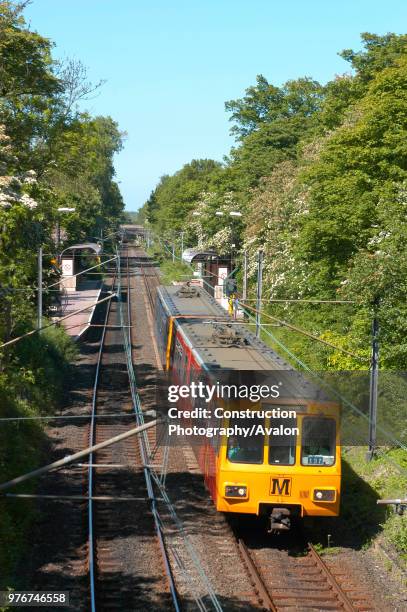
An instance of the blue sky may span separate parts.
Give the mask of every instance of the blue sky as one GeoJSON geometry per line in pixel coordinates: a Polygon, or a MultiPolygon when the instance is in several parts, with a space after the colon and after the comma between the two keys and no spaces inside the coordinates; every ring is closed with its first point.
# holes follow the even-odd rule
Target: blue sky
{"type": "Polygon", "coordinates": [[[86,102],[85,107],[93,114],[110,114],[128,134],[124,149],[116,158],[117,177],[128,210],[135,210],[142,205],[162,175],[172,173],[194,158],[213,158],[220,161],[234,143],[228,132],[231,126],[224,110],[224,101],[241,97],[246,87],[254,84],[256,75],[260,73],[277,86],[289,79],[307,75],[324,82],[348,70],[347,64],[336,53],[343,48],[360,48],[360,32],[367,31],[383,34],[390,31],[404,34],[407,29],[407,2],[402,0],[265,0],[96,0],[34,0],[25,13],[33,28],[56,43],[56,57],[75,57],[85,63],[92,81],[107,80],[96,99],[86,102]]]}

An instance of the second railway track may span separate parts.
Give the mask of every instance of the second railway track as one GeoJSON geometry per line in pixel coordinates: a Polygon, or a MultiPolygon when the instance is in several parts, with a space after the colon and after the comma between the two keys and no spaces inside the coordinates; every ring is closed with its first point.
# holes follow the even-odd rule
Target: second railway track
{"type": "MultiPolygon", "coordinates": [[[[129,439],[91,454],[87,467],[88,483],[88,554],[90,597],[90,607],[91,611],[102,610],[177,609],[176,596],[164,543],[153,505],[151,487],[145,472],[146,457],[141,439],[129,439]],[[139,541],[138,551],[131,545],[139,541]]],[[[125,431],[137,423],[126,360],[124,334],[127,334],[131,352],[132,344],[131,282],[133,272],[128,255],[122,253],[121,260],[123,272],[120,278],[117,271],[112,271],[111,291],[117,291],[121,285],[120,296],[109,301],[105,312],[98,357],[92,403],[92,417],[89,429],[89,444],[98,443],[125,431]],[[112,417],[116,412],[117,418],[112,417]]]]}

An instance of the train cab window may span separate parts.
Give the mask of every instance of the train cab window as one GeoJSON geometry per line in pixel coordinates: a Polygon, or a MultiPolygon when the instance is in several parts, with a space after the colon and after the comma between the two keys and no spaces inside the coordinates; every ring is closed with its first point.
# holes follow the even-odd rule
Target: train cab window
{"type": "Polygon", "coordinates": [[[174,368],[176,368],[178,372],[180,369],[180,365],[182,361],[183,352],[183,348],[179,340],[177,339],[175,344],[174,353],[174,368]]]}
{"type": "Polygon", "coordinates": [[[334,419],[329,418],[311,417],[307,417],[303,419],[302,436],[302,442],[301,461],[303,465],[313,465],[330,466],[335,463],[335,441],[336,429],[334,419]]]}
{"type": "MultiPolygon", "coordinates": [[[[296,443],[296,433],[288,435],[270,435],[269,440],[269,465],[295,465],[296,443]]],[[[297,427],[296,418],[291,419],[285,418],[271,418],[269,424],[269,428],[276,428],[280,429],[280,425],[285,429],[292,429],[297,427]]]]}
{"type": "MultiPolygon", "coordinates": [[[[237,463],[263,464],[264,446],[264,435],[256,435],[252,436],[228,436],[227,457],[230,462],[237,463]]],[[[229,427],[241,427],[250,428],[254,425],[264,425],[264,419],[251,418],[253,419],[230,419],[229,427]]]]}

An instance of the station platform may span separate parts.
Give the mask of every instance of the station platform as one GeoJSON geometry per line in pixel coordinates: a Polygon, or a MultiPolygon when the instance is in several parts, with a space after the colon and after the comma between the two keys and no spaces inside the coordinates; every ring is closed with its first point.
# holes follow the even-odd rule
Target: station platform
{"type": "Polygon", "coordinates": [[[63,317],[89,306],[89,309],[78,313],[61,322],[69,336],[71,336],[74,340],[78,340],[89,327],[95,308],[95,303],[99,300],[102,287],[102,280],[86,280],[81,283],[77,290],[67,292],[64,307],[63,317]]]}

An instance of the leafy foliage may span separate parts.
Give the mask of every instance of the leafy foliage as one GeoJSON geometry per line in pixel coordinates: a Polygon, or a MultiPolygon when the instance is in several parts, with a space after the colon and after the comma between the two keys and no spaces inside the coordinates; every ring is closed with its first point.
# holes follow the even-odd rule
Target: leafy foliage
{"type": "MultiPolygon", "coordinates": [[[[67,244],[90,237],[101,230],[108,232],[118,227],[123,209],[123,203],[114,175],[113,157],[121,148],[124,135],[110,117],[91,117],[88,113],[79,111],[77,103],[99,86],[88,83],[82,64],[74,59],[63,64],[54,61],[52,54],[53,43],[28,27],[23,16],[24,2],[0,1],[0,344],[33,328],[37,295],[37,251],[41,245],[46,254],[56,253],[55,228],[58,219],[67,244]],[[76,209],[62,218],[58,211],[61,206],[76,209]]],[[[26,339],[0,351],[0,417],[32,416],[53,412],[61,404],[63,391],[69,372],[69,364],[75,353],[71,342],[61,329],[52,329],[26,339]]],[[[39,462],[44,440],[41,426],[29,421],[22,423],[12,422],[0,428],[0,482],[27,471],[39,462]]],[[[11,505],[0,502],[0,582],[3,589],[16,559],[16,553],[21,552],[27,528],[32,517],[32,507],[24,502],[11,505]]],[[[43,277],[45,284],[58,280],[59,272],[48,254],[44,259],[43,277]]]]}
{"type": "MultiPolygon", "coordinates": [[[[164,177],[146,205],[148,222],[162,230],[183,230],[188,243],[216,247],[223,253],[230,251],[232,243],[249,253],[249,275],[253,283],[257,249],[262,248],[265,254],[264,267],[265,295],[272,298],[346,300],[354,303],[346,306],[278,305],[270,306],[270,311],[357,355],[369,356],[371,325],[374,309],[380,322],[381,367],[403,370],[407,363],[407,311],[405,306],[406,278],[407,82],[407,35],[363,33],[361,50],[345,50],[340,54],[350,65],[349,73],[338,76],[323,86],[308,77],[289,81],[281,86],[272,85],[262,74],[257,76],[255,85],[247,88],[243,97],[226,103],[237,141],[230,154],[203,182],[198,182],[183,170],[170,177],[164,177]],[[243,213],[239,223],[232,226],[225,216],[216,216],[216,212],[233,208],[243,213]]],[[[307,340],[287,330],[276,329],[277,336],[302,359],[320,369],[361,368],[360,361],[307,340]]]]}
{"type": "Polygon", "coordinates": [[[166,229],[181,230],[186,216],[192,211],[201,192],[207,189],[213,176],[220,170],[221,164],[207,158],[206,160],[193,160],[172,176],[163,176],[147,203],[147,213],[149,221],[154,223],[161,232],[166,229]]]}
{"type": "MultiPolygon", "coordinates": [[[[0,341],[8,339],[18,326],[31,319],[36,295],[34,288],[36,280],[36,251],[41,244],[48,253],[55,251],[53,232],[58,218],[68,244],[99,233],[102,228],[108,230],[117,228],[123,208],[122,198],[114,179],[113,155],[121,149],[123,136],[115,122],[109,117],[93,117],[78,110],[76,103],[94,89],[87,81],[83,68],[77,61],[69,60],[64,67],[52,59],[52,42],[27,28],[22,13],[25,3],[0,2],[0,228],[0,280],[3,298],[0,303],[0,341]],[[75,208],[75,212],[62,216],[58,214],[58,207],[75,208]]],[[[45,263],[44,275],[47,281],[56,274],[49,258],[45,263]]]]}

